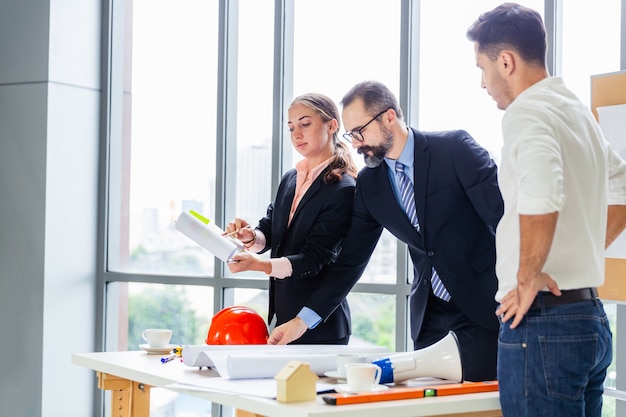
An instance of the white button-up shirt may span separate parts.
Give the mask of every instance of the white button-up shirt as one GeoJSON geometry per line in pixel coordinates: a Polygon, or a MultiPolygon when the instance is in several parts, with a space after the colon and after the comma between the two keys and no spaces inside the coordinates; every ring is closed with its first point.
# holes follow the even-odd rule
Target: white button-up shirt
{"type": "Polygon", "coordinates": [[[606,142],[592,114],[564,84],[560,77],[549,77],[528,88],[510,104],[503,118],[503,144],[499,177],[499,183],[505,205],[505,212],[497,228],[496,238],[497,256],[496,270],[499,282],[496,300],[500,301],[504,295],[516,287],[520,248],[519,215],[539,215],[559,212],[553,243],[543,270],[555,280],[561,290],[597,286],[603,284],[607,205],[626,205],[626,164],[606,142]]]}

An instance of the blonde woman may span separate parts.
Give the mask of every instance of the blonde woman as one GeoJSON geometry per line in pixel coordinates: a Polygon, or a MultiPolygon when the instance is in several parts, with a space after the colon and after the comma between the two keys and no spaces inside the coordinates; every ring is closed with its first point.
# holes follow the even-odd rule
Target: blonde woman
{"type": "Polygon", "coordinates": [[[226,226],[226,232],[240,231],[236,235],[249,250],[237,255],[228,266],[233,273],[252,270],[265,272],[270,278],[268,323],[276,317],[276,327],[269,336],[268,344],[300,343],[305,344],[347,344],[351,333],[350,312],[346,297],[355,282],[349,281],[330,281],[326,279],[326,273],[338,256],[342,239],[350,226],[357,170],[347,145],[339,141],[339,112],[332,100],[321,94],[310,93],[295,98],[288,109],[288,124],[293,147],[304,159],[283,176],[273,203],[269,205],[266,216],[261,219],[255,229],[250,228],[247,221],[237,218],[226,226]],[[261,259],[251,253],[261,253],[271,250],[271,259],[261,259]]]}

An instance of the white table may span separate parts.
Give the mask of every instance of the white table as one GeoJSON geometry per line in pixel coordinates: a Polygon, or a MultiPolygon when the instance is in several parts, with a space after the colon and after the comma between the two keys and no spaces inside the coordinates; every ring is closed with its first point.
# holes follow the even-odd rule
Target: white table
{"type": "MultiPolygon", "coordinates": [[[[211,392],[169,387],[174,391],[236,408],[238,417],[254,416],[287,417],[379,417],[383,415],[398,417],[436,416],[491,417],[501,416],[498,393],[494,392],[403,400],[375,402],[360,404],[335,406],[324,404],[320,395],[313,401],[290,403],[281,403],[276,400],[232,393],[211,392]]],[[[178,382],[193,383],[194,379],[201,380],[215,375],[214,371],[189,367],[177,360],[162,364],[159,355],[149,355],[142,351],[123,352],[77,353],[72,355],[72,363],[96,371],[99,379],[99,388],[116,391],[112,397],[112,411],[115,416],[149,417],[149,396],[151,387],[161,387],[178,382]]]]}

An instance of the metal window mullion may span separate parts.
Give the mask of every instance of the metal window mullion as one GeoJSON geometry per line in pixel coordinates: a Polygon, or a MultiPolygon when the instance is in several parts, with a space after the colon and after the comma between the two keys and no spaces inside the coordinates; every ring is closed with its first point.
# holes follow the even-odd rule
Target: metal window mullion
{"type": "Polygon", "coordinates": [[[399,103],[404,113],[406,123],[411,126],[417,127],[419,123],[419,79],[420,33],[419,29],[420,15],[420,0],[401,0],[400,67],[400,84],[399,103]]]}
{"type": "Polygon", "coordinates": [[[273,104],[272,147],[271,182],[271,196],[276,194],[280,180],[288,165],[285,149],[287,139],[284,117],[284,110],[293,96],[294,40],[294,0],[275,0],[274,37],[273,104]]]}
{"type": "Polygon", "coordinates": [[[563,0],[545,0],[544,7],[544,24],[546,28],[547,42],[548,41],[546,63],[549,73],[554,76],[560,76],[562,73],[562,59],[563,19],[563,0]]]}
{"type": "MultiPolygon", "coordinates": [[[[419,123],[419,71],[420,37],[419,27],[420,15],[420,0],[401,0],[400,25],[400,44],[399,105],[403,110],[406,123],[417,127],[419,123]]],[[[410,292],[410,284],[407,278],[412,272],[406,244],[398,241],[397,247],[396,278],[394,294],[396,298],[396,336],[395,345],[397,350],[406,349],[412,349],[414,343],[410,340],[409,325],[409,304],[408,299],[410,292]]]]}
{"type": "MultiPolygon", "coordinates": [[[[106,282],[106,257],[108,237],[107,227],[108,197],[107,189],[109,185],[108,172],[108,166],[109,154],[107,150],[110,142],[111,104],[111,79],[113,75],[112,66],[113,22],[114,4],[113,0],[102,1],[102,24],[101,79],[102,90],[101,101],[100,147],[99,160],[98,199],[96,273],[95,328],[95,336],[94,345],[96,350],[104,351],[105,336],[106,282]]],[[[94,382],[92,389],[94,399],[92,408],[93,416],[104,416],[104,394],[94,382]]]]}

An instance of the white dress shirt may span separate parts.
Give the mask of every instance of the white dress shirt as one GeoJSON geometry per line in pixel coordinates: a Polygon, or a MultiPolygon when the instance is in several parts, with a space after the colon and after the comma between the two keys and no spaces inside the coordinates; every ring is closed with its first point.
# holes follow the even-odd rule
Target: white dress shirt
{"type": "Polygon", "coordinates": [[[543,270],[555,280],[561,290],[597,286],[603,284],[607,205],[626,205],[626,164],[606,142],[592,114],[564,84],[560,77],[549,77],[528,88],[510,104],[503,118],[503,145],[499,176],[499,182],[506,209],[496,232],[497,262],[496,268],[499,284],[496,300],[500,301],[504,295],[516,287],[520,250],[519,215],[539,215],[559,212],[553,243],[543,270]]]}

